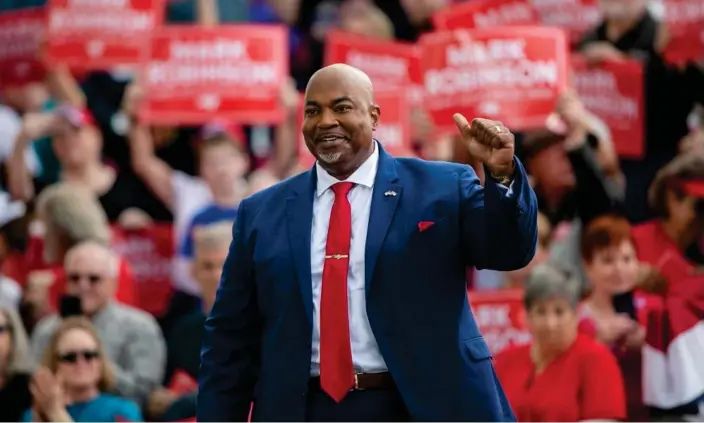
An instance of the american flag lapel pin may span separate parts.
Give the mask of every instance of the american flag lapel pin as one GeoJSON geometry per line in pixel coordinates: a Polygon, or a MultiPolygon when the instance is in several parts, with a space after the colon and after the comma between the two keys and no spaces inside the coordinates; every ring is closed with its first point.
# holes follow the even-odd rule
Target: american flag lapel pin
{"type": "Polygon", "coordinates": [[[398,194],[394,191],[386,191],[384,194],[384,196],[395,196],[398,194]]]}

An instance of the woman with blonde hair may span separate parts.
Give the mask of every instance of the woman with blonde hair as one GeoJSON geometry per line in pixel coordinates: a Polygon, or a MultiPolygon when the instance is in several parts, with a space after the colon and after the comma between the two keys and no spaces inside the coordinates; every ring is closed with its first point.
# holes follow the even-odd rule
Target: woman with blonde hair
{"type": "Polygon", "coordinates": [[[21,322],[20,318],[14,309],[0,306],[0,421],[19,421],[25,409],[31,405],[31,396],[29,390],[29,384],[31,368],[29,357],[27,336],[21,322]]]}
{"type": "Polygon", "coordinates": [[[115,375],[94,326],[84,317],[72,317],[63,321],[54,334],[42,360],[42,365],[34,374],[30,387],[33,400],[33,407],[25,413],[24,421],[66,422],[96,422],[143,421],[138,405],[132,401],[108,393],[113,389],[115,375]]]}
{"type": "MultiPolygon", "coordinates": [[[[37,321],[50,312],[58,308],[60,297],[66,292],[66,283],[62,265],[65,253],[74,246],[85,241],[93,241],[106,245],[110,245],[112,234],[106,214],[97,199],[86,190],[67,183],[57,183],[43,190],[37,200],[36,209],[38,220],[30,228],[33,236],[30,242],[27,261],[32,269],[28,275],[28,288],[39,298],[35,301],[32,295],[33,316],[37,321]]],[[[116,297],[119,302],[130,305],[136,305],[136,290],[134,278],[129,264],[121,257],[119,268],[119,279],[116,297]]]]}

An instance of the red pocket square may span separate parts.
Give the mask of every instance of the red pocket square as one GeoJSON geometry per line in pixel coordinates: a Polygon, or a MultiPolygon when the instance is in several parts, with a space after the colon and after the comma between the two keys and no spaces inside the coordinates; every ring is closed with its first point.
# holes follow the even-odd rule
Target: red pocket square
{"type": "Polygon", "coordinates": [[[418,223],[418,226],[419,232],[422,232],[433,226],[435,223],[436,222],[428,221],[422,221],[418,223]]]}

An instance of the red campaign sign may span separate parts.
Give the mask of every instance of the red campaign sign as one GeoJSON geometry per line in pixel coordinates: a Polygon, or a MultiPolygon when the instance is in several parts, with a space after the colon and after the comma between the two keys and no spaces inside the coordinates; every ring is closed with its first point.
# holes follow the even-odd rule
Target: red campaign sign
{"type": "Polygon", "coordinates": [[[21,86],[29,83],[43,81],[45,74],[44,67],[38,59],[40,44],[43,37],[45,22],[45,8],[31,8],[17,11],[4,12],[0,14],[0,87],[21,86]]]}
{"type": "MultiPolygon", "coordinates": [[[[393,156],[402,157],[407,157],[412,154],[410,119],[410,110],[408,97],[401,91],[384,91],[375,93],[375,101],[381,110],[380,122],[374,133],[374,138],[378,140],[386,151],[393,156]]],[[[300,133],[298,139],[298,165],[307,170],[315,163],[315,159],[306,146],[304,136],[300,133]]],[[[304,100],[302,96],[299,117],[299,128],[302,128],[305,110],[304,100]]]]}
{"type": "Polygon", "coordinates": [[[47,31],[48,48],[47,55],[48,60],[64,63],[74,68],[105,70],[121,65],[138,64],[141,60],[147,45],[146,41],[157,27],[163,24],[165,5],[164,0],[49,0],[47,31]]]}
{"type": "Polygon", "coordinates": [[[146,94],[140,113],[143,120],[156,124],[167,124],[177,121],[183,124],[199,124],[215,119],[262,124],[279,123],[285,118],[280,99],[280,89],[288,75],[288,56],[287,33],[284,27],[271,25],[224,25],[214,28],[203,28],[195,26],[167,26],[156,32],[152,39],[147,60],[143,67],[143,78],[146,94]]]}
{"type": "Polygon", "coordinates": [[[601,22],[602,18],[598,0],[528,0],[533,7],[537,12],[541,24],[547,26],[561,28],[567,31],[571,43],[575,43],[579,41],[584,34],[594,28],[601,22]]]}
{"type": "Polygon", "coordinates": [[[438,32],[425,35],[420,40],[425,87],[423,103],[428,110],[436,126],[442,129],[454,128],[453,113],[462,113],[469,119],[480,117],[499,120],[514,130],[526,130],[544,127],[546,119],[553,110],[559,93],[567,85],[568,73],[567,43],[563,31],[555,28],[539,27],[499,27],[438,32]]]}
{"type": "Polygon", "coordinates": [[[698,62],[704,58],[704,9],[701,0],[663,0],[663,16],[662,21],[667,29],[669,41],[665,48],[664,55],[665,59],[675,63],[698,62]]]}
{"type": "Polygon", "coordinates": [[[113,227],[113,249],[129,263],[137,283],[137,303],[139,307],[157,316],[161,316],[166,310],[173,290],[172,281],[172,261],[174,254],[173,232],[170,224],[158,224],[143,229],[135,230],[127,230],[120,227],[113,227]]]}
{"type": "Polygon", "coordinates": [[[469,299],[475,320],[491,351],[495,355],[508,348],[526,344],[531,341],[531,336],[527,327],[525,311],[523,304],[523,291],[519,289],[509,290],[475,291],[469,291],[469,299]]]}
{"type": "Polygon", "coordinates": [[[375,94],[375,101],[381,110],[380,122],[374,133],[374,138],[378,140],[387,152],[392,155],[401,157],[407,156],[412,149],[411,140],[410,117],[410,112],[409,101],[405,93],[401,91],[393,92],[379,92],[375,94]]]}
{"type": "MultiPolygon", "coordinates": [[[[376,91],[396,90],[419,86],[422,84],[422,79],[419,52],[416,46],[412,44],[397,42],[386,42],[362,36],[336,31],[332,31],[327,36],[325,46],[325,64],[344,63],[362,70],[371,78],[376,91]]],[[[420,99],[415,95],[411,99],[420,104],[420,99]]],[[[421,90],[415,89],[416,94],[421,90]]]]}
{"type": "Polygon", "coordinates": [[[464,29],[480,28],[496,26],[521,25],[539,25],[538,16],[532,6],[524,0],[473,0],[473,1],[454,5],[442,9],[437,13],[433,15],[433,22],[436,29],[441,30],[464,29]]]}
{"type": "Polygon", "coordinates": [[[609,128],[616,152],[622,157],[639,158],[645,153],[644,138],[644,75],[642,62],[635,60],[629,60],[621,62],[610,62],[591,67],[580,57],[574,56],[572,60],[573,74],[575,87],[585,107],[605,124],[609,128]]]}

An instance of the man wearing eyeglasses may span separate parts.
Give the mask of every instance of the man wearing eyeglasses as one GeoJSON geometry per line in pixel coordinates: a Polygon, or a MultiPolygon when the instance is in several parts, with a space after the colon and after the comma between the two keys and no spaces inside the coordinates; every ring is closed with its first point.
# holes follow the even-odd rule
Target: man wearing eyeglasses
{"type": "MultiPolygon", "coordinates": [[[[116,302],[115,298],[119,261],[109,248],[97,242],[90,241],[76,245],[65,255],[64,266],[67,283],[67,295],[79,299],[78,311],[92,321],[106,346],[106,353],[115,366],[117,393],[143,403],[150,391],[161,383],[166,359],[164,338],[155,319],[144,311],[116,302]]],[[[62,318],[58,315],[51,315],[39,322],[32,336],[31,347],[33,357],[37,360],[41,358],[62,318]]]]}

